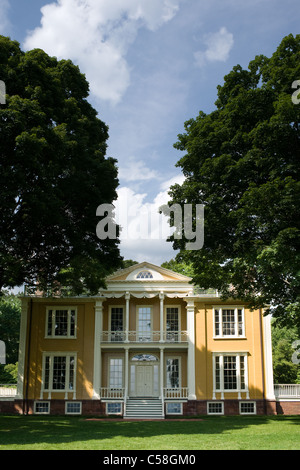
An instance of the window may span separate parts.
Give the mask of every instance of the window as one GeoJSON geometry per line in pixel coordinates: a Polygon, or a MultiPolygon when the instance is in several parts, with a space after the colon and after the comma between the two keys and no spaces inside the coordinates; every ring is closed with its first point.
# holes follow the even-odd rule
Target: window
{"type": "Polygon", "coordinates": [[[158,360],[158,359],[155,355],[149,354],[138,354],[134,356],[133,356],[131,360],[133,361],[146,362],[157,362],[158,360]]]}
{"type": "Polygon", "coordinates": [[[151,272],[149,271],[141,271],[141,273],[140,271],[136,277],[136,279],[153,279],[153,276],[151,272]]]}
{"type": "Polygon", "coordinates": [[[247,353],[214,353],[213,355],[214,367],[214,391],[217,392],[219,391],[224,392],[237,391],[239,392],[248,390],[247,375],[247,353]]]}
{"type": "Polygon", "coordinates": [[[240,413],[241,414],[256,414],[256,402],[255,402],[244,401],[239,403],[240,413]]]}
{"type": "Polygon", "coordinates": [[[167,341],[178,341],[178,333],[180,329],[179,324],[179,308],[177,307],[166,307],[166,337],[167,341]]]}
{"type": "Polygon", "coordinates": [[[166,384],[167,388],[172,388],[172,389],[181,387],[180,386],[180,382],[179,363],[179,358],[167,358],[167,367],[166,371],[167,375],[166,379],[166,384]]]}
{"type": "Polygon", "coordinates": [[[37,401],[35,402],[34,403],[34,414],[49,414],[50,412],[50,402],[48,401],[37,401]]]}
{"type": "Polygon", "coordinates": [[[110,389],[117,390],[121,389],[123,385],[123,359],[121,358],[110,358],[109,367],[109,385],[110,389]]]}
{"type": "Polygon", "coordinates": [[[62,307],[58,309],[49,307],[48,306],[46,316],[46,337],[51,338],[76,338],[76,333],[77,309],[74,307],[62,307]]]}
{"type": "Polygon", "coordinates": [[[66,402],[65,408],[65,412],[66,414],[77,415],[81,414],[82,404],[83,403],[79,402],[69,401],[71,402],[66,402]]]}
{"type": "Polygon", "coordinates": [[[48,353],[44,355],[43,368],[43,389],[51,391],[75,391],[75,375],[76,355],[73,353],[48,353]]]}
{"type": "Polygon", "coordinates": [[[152,308],[147,306],[143,307],[138,307],[138,316],[137,320],[138,326],[138,335],[139,341],[151,341],[152,327],[152,308]]]}
{"type": "Polygon", "coordinates": [[[178,402],[174,402],[170,403],[166,403],[166,412],[167,414],[171,414],[182,415],[182,403],[178,402]]]}
{"type": "Polygon", "coordinates": [[[244,316],[244,309],[236,307],[216,308],[215,306],[214,311],[214,337],[216,338],[221,337],[219,338],[245,337],[244,316]]]}
{"type": "Polygon", "coordinates": [[[111,335],[111,341],[114,342],[123,341],[123,307],[111,307],[110,313],[111,335]]]}
{"type": "Polygon", "coordinates": [[[207,413],[210,414],[214,414],[223,415],[224,413],[224,403],[222,402],[212,401],[214,402],[208,402],[207,405],[207,413]]]}
{"type": "Polygon", "coordinates": [[[106,414],[112,414],[116,415],[117,414],[121,414],[122,412],[122,403],[120,402],[111,402],[106,404],[106,414]]]}

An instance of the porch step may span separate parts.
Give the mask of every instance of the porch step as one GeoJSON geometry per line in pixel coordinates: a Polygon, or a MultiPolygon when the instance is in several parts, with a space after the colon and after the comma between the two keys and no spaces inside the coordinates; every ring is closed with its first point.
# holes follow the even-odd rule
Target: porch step
{"type": "Polygon", "coordinates": [[[144,397],[146,398],[128,398],[126,405],[126,412],[124,416],[125,419],[164,419],[162,400],[158,398],[150,398],[144,397]]]}

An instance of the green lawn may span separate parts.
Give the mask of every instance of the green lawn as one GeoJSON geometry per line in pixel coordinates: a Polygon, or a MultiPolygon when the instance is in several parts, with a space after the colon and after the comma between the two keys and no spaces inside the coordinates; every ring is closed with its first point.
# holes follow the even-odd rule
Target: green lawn
{"type": "Polygon", "coordinates": [[[170,420],[155,422],[132,422],[109,420],[90,421],[82,417],[28,416],[6,416],[0,415],[0,450],[171,450],[300,450],[300,416],[283,416],[261,417],[257,416],[213,417],[203,417],[199,421],[190,420],[180,421],[170,420]]]}

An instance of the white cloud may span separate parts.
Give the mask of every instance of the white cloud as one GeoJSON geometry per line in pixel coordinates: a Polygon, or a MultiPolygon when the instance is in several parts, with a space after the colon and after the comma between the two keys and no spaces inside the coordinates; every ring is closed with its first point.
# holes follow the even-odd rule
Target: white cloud
{"type": "Polygon", "coordinates": [[[219,31],[215,33],[211,33],[205,36],[204,42],[207,47],[205,51],[198,51],[194,53],[195,63],[196,67],[202,67],[207,62],[211,62],[220,61],[225,62],[228,58],[231,50],[234,44],[233,34],[228,31],[225,27],[221,27],[219,31]]]}
{"type": "Polygon", "coordinates": [[[144,26],[153,32],[167,21],[171,20],[178,10],[180,0],[62,0],[57,0],[57,2],[45,5],[41,10],[42,14],[41,26],[30,32],[25,41],[24,45],[25,49],[41,48],[51,55],[61,58],[68,58],[80,66],[81,71],[85,73],[90,84],[91,92],[98,98],[115,103],[119,102],[130,83],[130,68],[126,60],[128,49],[135,39],[139,29],[144,26]]]}
{"type": "Polygon", "coordinates": [[[142,160],[137,160],[133,157],[131,157],[127,160],[125,165],[119,168],[119,178],[127,182],[136,181],[141,181],[155,179],[159,177],[157,170],[152,170],[146,166],[142,160]]]}
{"type": "Polygon", "coordinates": [[[120,247],[122,255],[127,259],[133,259],[139,262],[148,260],[155,264],[159,264],[174,257],[176,253],[172,247],[172,243],[166,241],[173,230],[169,225],[167,217],[159,213],[159,206],[167,203],[170,198],[168,194],[170,186],[176,183],[182,184],[184,177],[183,175],[178,175],[160,184],[161,191],[154,198],[152,202],[145,202],[147,195],[146,193],[137,193],[127,187],[121,187],[118,191],[118,199],[116,203],[116,222],[121,225],[122,229],[120,238],[121,242],[120,247]]]}

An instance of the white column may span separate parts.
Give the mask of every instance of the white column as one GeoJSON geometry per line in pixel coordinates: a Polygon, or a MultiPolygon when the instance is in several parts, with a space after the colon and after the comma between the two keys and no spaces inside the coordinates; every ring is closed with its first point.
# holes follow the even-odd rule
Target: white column
{"type": "Polygon", "coordinates": [[[21,309],[20,337],[19,344],[18,376],[17,393],[16,398],[21,399],[23,398],[24,374],[25,374],[25,358],[26,346],[27,326],[28,308],[28,304],[29,300],[26,298],[22,298],[21,309]]]}
{"type": "Polygon", "coordinates": [[[163,336],[164,328],[164,293],[162,292],[159,293],[160,305],[160,342],[163,342],[164,340],[163,336]]]}
{"type": "Polygon", "coordinates": [[[103,302],[105,299],[101,300],[97,300],[95,306],[95,319],[94,342],[94,366],[93,387],[93,399],[100,399],[101,375],[101,342],[102,324],[103,302]]]}
{"type": "Polygon", "coordinates": [[[265,392],[266,399],[271,400],[275,400],[274,390],[273,371],[272,351],[271,328],[271,315],[263,316],[264,342],[264,358],[265,358],[264,362],[265,374],[266,388],[265,392]]]}
{"type": "Polygon", "coordinates": [[[129,342],[128,336],[129,330],[129,307],[130,293],[128,292],[126,292],[125,297],[126,303],[125,320],[125,342],[129,342]]]}
{"type": "Polygon", "coordinates": [[[194,300],[190,299],[191,300],[186,300],[187,304],[187,320],[188,342],[188,371],[187,375],[188,379],[188,394],[189,392],[188,399],[191,400],[196,400],[195,387],[195,377],[196,373],[195,368],[195,325],[194,300]]]}
{"type": "Polygon", "coordinates": [[[164,381],[164,348],[161,347],[160,350],[160,383],[161,395],[161,399],[163,399],[163,395],[164,381]]]}
{"type": "Polygon", "coordinates": [[[129,372],[128,368],[129,362],[129,349],[128,345],[125,349],[125,364],[124,369],[125,379],[124,381],[125,393],[124,399],[125,401],[128,395],[128,380],[129,372]]]}

